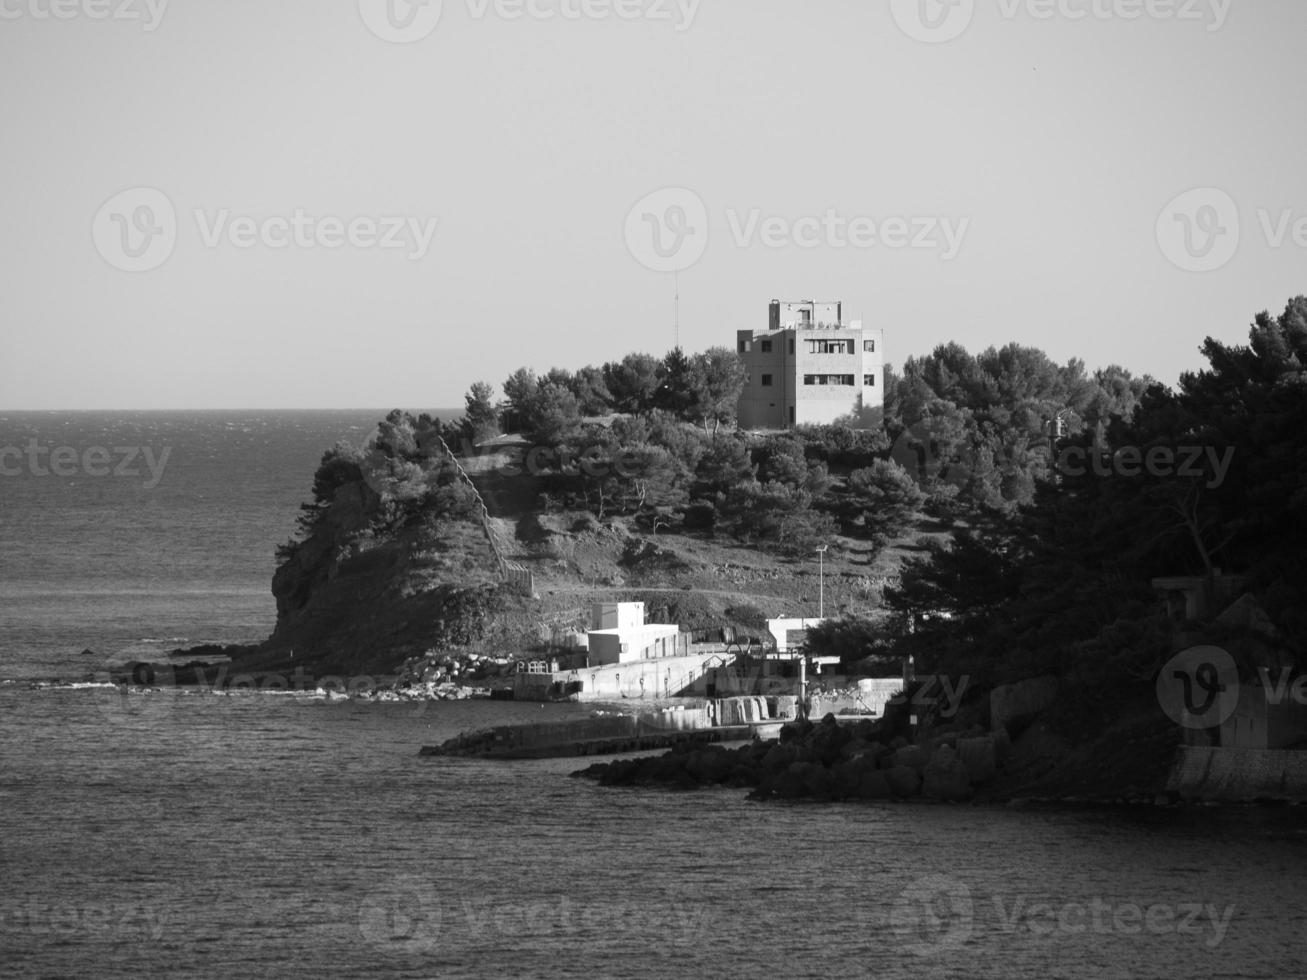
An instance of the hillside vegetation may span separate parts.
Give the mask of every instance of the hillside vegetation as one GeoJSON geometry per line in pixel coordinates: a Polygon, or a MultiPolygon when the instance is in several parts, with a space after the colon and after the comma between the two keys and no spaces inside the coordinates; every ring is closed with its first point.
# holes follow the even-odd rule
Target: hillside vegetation
{"type": "Polygon", "coordinates": [[[968,675],[977,697],[996,682],[1050,673],[1082,681],[1086,704],[1136,696],[1168,653],[1171,628],[1149,583],[1151,576],[1239,571],[1296,652],[1305,628],[1301,542],[1307,468],[1303,431],[1307,300],[1296,299],[1279,318],[1258,315],[1248,348],[1204,343],[1211,369],[1183,377],[1177,391],[1115,366],[1090,373],[1078,359],[1061,366],[1036,349],[1014,345],[973,354],[950,343],[887,374],[883,425],[869,432],[838,424],[778,433],[748,433],[733,425],[744,370],[732,351],[638,355],[581,371],[516,372],[504,383],[502,400],[484,382],[472,386],[457,424],[393,411],[364,448],[339,445],[324,454],[296,538],[279,548],[277,630],[251,662],[379,672],[429,649],[525,655],[584,625],[589,603],[603,599],[644,600],[652,617],[696,631],[729,627],[761,637],[765,617],[817,614],[820,587],[816,546],[823,544],[826,625],[812,642],[852,664],[870,655],[915,655],[919,670],[968,675]],[[1232,448],[1227,467],[1186,472],[1058,471],[1049,435],[1051,419],[1061,419],[1060,455],[1072,446],[1106,459],[1123,449],[1210,447],[1213,461],[1232,448]],[[500,558],[534,573],[534,597],[501,586],[500,558]]]}

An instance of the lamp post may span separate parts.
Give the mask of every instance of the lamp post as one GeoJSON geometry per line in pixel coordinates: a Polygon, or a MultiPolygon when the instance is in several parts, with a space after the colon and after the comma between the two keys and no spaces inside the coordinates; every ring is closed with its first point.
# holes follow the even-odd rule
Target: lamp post
{"type": "Polygon", "coordinates": [[[814,548],[819,555],[819,618],[824,618],[824,555],[827,551],[828,545],[822,545],[814,548]]]}

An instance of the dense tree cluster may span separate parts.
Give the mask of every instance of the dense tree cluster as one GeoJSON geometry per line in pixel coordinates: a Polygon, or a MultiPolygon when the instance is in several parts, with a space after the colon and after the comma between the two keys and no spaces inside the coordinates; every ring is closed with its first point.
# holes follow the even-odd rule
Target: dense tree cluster
{"type": "Polygon", "coordinates": [[[1078,359],[1060,366],[1038,350],[1012,344],[973,355],[954,343],[907,361],[901,375],[886,371],[884,425],[869,432],[835,424],[776,433],[743,433],[733,421],[745,374],[734,351],[640,355],[577,371],[514,372],[498,400],[490,384],[474,384],[457,423],[392,412],[366,447],[337,446],[325,455],[300,521],[301,538],[309,536],[342,500],[357,499],[372,528],[431,524],[475,512],[469,493],[438,444],[443,440],[465,457],[498,433],[517,433],[529,444],[512,469],[543,507],[588,510],[601,520],[623,514],[651,534],[674,528],[789,553],[859,539],[881,546],[913,534],[927,515],[952,528],[951,538],[905,565],[899,586],[888,591],[889,621],[841,620],[813,637],[850,660],[861,650],[916,654],[920,669],[968,673],[975,678],[1089,670],[1099,685],[1147,679],[1170,649],[1150,579],[1157,575],[1239,573],[1297,652],[1307,634],[1307,299],[1298,298],[1280,316],[1258,315],[1246,347],[1204,342],[1208,369],[1183,376],[1174,390],[1114,366],[1090,373],[1078,359]],[[1140,463],[1171,459],[1170,469],[1140,463]]]}
{"type": "Polygon", "coordinates": [[[952,542],[904,569],[902,588],[890,592],[889,603],[917,625],[903,644],[931,666],[983,676],[1043,673],[1080,674],[1102,689],[1114,684],[1148,682],[1171,651],[1169,631],[1149,582],[1153,576],[1238,574],[1278,627],[1287,652],[1296,660],[1307,635],[1307,392],[1307,299],[1297,298],[1277,317],[1258,315],[1247,346],[1228,346],[1210,338],[1201,347],[1210,367],[1181,377],[1177,391],[1153,383],[1141,392],[1122,372],[1100,373],[1099,392],[1078,399],[1086,426],[1067,438],[1064,448],[1099,465],[1077,467],[1037,486],[1030,502],[1013,513],[995,512],[955,531],[952,542]]]}

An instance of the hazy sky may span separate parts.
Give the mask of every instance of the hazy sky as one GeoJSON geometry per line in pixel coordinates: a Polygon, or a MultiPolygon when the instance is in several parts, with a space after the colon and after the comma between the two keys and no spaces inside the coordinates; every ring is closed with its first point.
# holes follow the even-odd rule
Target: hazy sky
{"type": "Polygon", "coordinates": [[[673,345],[673,268],[680,271],[681,345],[691,350],[733,342],[735,329],[764,326],[770,298],[844,299],[846,315],[884,328],[891,363],[954,339],[975,351],[1014,340],[1098,367],[1115,362],[1168,381],[1203,362],[1195,349],[1206,334],[1241,343],[1253,314],[1307,290],[1307,132],[1303,126],[1307,3],[1297,0],[787,0],[455,0],[411,7],[403,0],[0,0],[0,263],[0,409],[456,406],[473,380],[499,382],[518,366],[570,368],[673,345]]]}

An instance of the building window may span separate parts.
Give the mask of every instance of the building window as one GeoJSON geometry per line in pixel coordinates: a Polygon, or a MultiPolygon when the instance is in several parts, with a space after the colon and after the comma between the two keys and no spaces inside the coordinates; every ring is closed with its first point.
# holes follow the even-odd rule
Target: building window
{"type": "Polygon", "coordinates": [[[855,376],[842,374],[810,374],[804,376],[804,385],[818,385],[855,386],[855,376]]]}
{"type": "Polygon", "coordinates": [[[854,354],[854,342],[850,340],[808,340],[808,351],[812,354],[854,354]]]}
{"type": "Polygon", "coordinates": [[[876,377],[875,375],[864,375],[863,383],[865,387],[875,387],[876,377]]]}
{"type": "Polygon", "coordinates": [[[790,405],[788,412],[789,422],[792,426],[795,422],[795,407],[790,405]]]}
{"type": "Polygon", "coordinates": [[[762,353],[772,353],[772,341],[768,340],[763,340],[760,344],[760,349],[762,353]]]}
{"type": "Polygon", "coordinates": [[[761,374],[761,385],[764,387],[771,387],[773,384],[773,374],[761,374]]]}
{"type": "Polygon", "coordinates": [[[869,352],[874,353],[876,348],[875,345],[875,340],[864,340],[864,352],[869,352]]]}
{"type": "Polygon", "coordinates": [[[742,354],[746,353],[748,349],[748,342],[741,340],[738,345],[738,352],[742,354]]]}
{"type": "Polygon", "coordinates": [[[795,353],[795,341],[792,337],[788,343],[789,354],[792,355],[795,353]]]}

